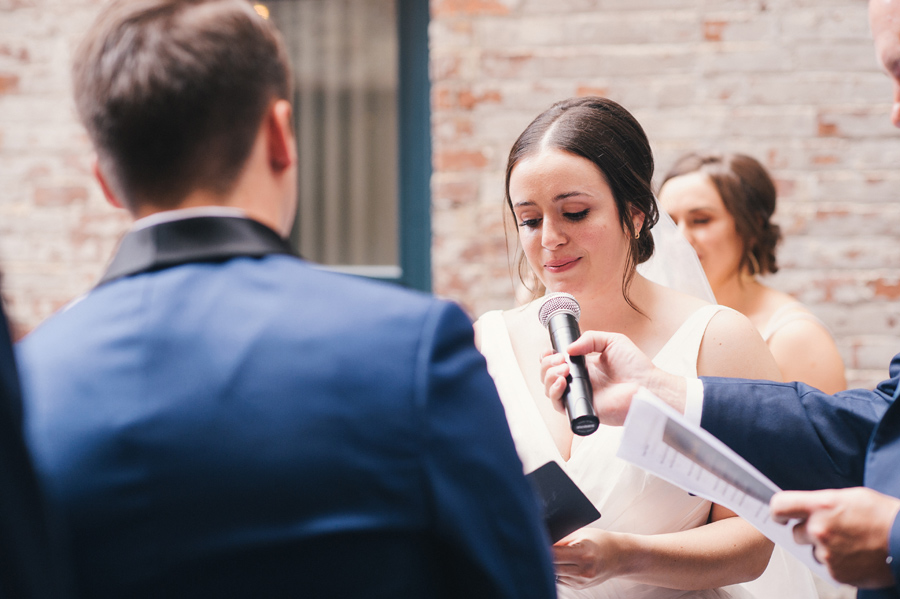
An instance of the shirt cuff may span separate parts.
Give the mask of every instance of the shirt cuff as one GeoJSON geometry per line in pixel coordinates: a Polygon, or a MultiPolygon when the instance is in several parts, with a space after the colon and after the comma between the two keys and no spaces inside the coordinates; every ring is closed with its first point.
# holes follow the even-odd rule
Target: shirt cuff
{"type": "Polygon", "coordinates": [[[887,560],[895,580],[895,587],[900,586],[900,558],[900,513],[894,520],[889,537],[888,556],[887,560]]]}
{"type": "MultiPolygon", "coordinates": [[[[700,427],[703,405],[703,382],[698,378],[693,378],[685,377],[686,386],[685,408],[684,413],[686,420],[700,427]]],[[[897,540],[900,541],[900,536],[897,540]]],[[[897,548],[900,549],[900,544],[897,548]]]]}

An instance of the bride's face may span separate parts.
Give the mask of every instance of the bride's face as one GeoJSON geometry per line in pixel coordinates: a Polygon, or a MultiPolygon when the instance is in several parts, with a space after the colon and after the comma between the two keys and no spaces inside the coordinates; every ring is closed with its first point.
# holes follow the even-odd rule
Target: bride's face
{"type": "MultiPolygon", "coordinates": [[[[602,172],[589,160],[558,149],[547,149],[519,161],[510,174],[509,193],[524,253],[531,269],[550,292],[564,291],[577,296],[596,293],[606,288],[620,292],[629,244],[628,234],[621,225],[613,194],[602,172]]],[[[640,230],[644,215],[639,212],[632,216],[636,230],[640,230]]]]}
{"type": "Polygon", "coordinates": [[[713,291],[738,275],[743,252],[743,243],[736,229],[734,218],[727,209],[714,184],[704,172],[694,172],[669,179],[659,191],[660,207],[667,212],[696,251],[713,291]]]}

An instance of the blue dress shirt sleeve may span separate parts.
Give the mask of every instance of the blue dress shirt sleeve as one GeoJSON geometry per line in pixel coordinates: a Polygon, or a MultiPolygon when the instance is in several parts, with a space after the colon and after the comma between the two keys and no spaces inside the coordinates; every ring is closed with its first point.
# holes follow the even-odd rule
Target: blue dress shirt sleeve
{"type": "Polygon", "coordinates": [[[702,377],[704,393],[701,425],[740,454],[783,489],[804,490],[861,486],[865,480],[866,450],[875,428],[890,402],[880,391],[854,390],[829,395],[801,383],[783,383],[737,379],[702,377]]]}

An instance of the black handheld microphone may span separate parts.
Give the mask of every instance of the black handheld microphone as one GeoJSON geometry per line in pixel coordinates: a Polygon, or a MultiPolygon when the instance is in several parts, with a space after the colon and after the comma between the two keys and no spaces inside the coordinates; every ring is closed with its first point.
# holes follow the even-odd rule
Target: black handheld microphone
{"type": "MultiPolygon", "coordinates": [[[[597,431],[599,420],[593,408],[593,393],[586,366],[584,356],[570,356],[565,352],[566,361],[569,366],[570,374],[567,378],[567,385],[562,398],[570,421],[571,429],[576,435],[585,436],[597,431]]],[[[580,306],[572,295],[565,293],[554,293],[546,296],[539,310],[539,318],[542,325],[548,329],[554,351],[564,352],[569,345],[581,336],[578,321],[580,317],[580,306]]]]}

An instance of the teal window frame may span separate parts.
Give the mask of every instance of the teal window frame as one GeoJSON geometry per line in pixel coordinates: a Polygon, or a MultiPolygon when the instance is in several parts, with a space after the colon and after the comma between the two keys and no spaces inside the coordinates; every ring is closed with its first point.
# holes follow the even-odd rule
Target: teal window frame
{"type": "Polygon", "coordinates": [[[426,292],[432,292],[431,249],[431,191],[432,159],[428,29],[430,17],[428,0],[397,0],[398,69],[399,85],[397,100],[398,118],[398,262],[397,266],[321,266],[325,269],[393,283],[426,292]]]}
{"type": "Polygon", "coordinates": [[[430,17],[428,0],[397,0],[399,51],[398,130],[399,204],[399,260],[401,275],[396,282],[407,287],[428,292],[432,291],[431,252],[431,190],[432,160],[428,30],[430,17]]]}

